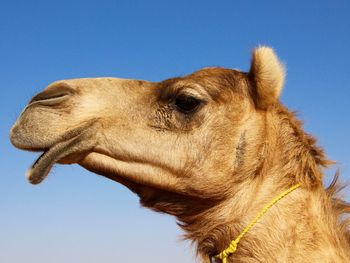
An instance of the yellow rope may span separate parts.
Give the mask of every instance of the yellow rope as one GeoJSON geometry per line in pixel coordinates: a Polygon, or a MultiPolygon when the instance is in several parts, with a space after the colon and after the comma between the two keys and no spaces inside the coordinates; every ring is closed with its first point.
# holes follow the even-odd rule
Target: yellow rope
{"type": "Polygon", "coordinates": [[[237,248],[238,244],[242,238],[257,222],[270,208],[280,200],[290,193],[302,185],[300,183],[293,186],[274,198],[274,199],[269,202],[257,215],[245,228],[236,239],[231,241],[231,242],[227,248],[217,255],[215,257],[222,260],[222,263],[227,263],[227,257],[231,254],[235,253],[235,252],[237,248]]]}

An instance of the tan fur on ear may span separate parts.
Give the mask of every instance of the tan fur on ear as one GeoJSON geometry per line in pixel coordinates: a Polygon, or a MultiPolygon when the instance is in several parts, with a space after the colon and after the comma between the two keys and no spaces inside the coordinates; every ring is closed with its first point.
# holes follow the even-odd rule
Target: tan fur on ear
{"type": "Polygon", "coordinates": [[[257,48],[253,51],[252,58],[251,67],[249,72],[249,76],[252,82],[255,97],[254,99],[258,108],[266,108],[270,105],[276,102],[279,97],[284,83],[285,77],[285,69],[275,53],[271,47],[262,46],[257,48]]]}

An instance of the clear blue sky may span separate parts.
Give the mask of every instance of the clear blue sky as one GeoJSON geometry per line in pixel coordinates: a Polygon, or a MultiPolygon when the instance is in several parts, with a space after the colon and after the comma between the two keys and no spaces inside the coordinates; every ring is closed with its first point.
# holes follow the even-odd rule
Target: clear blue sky
{"type": "Polygon", "coordinates": [[[188,243],[179,241],[180,231],[172,217],[158,214],[140,208],[136,196],[117,184],[88,172],[77,166],[57,166],[53,174],[42,185],[36,186],[29,185],[24,178],[25,171],[35,158],[32,154],[14,149],[9,143],[8,130],[30,97],[55,80],[80,77],[111,76],[157,81],[170,77],[189,73],[204,66],[217,65],[232,68],[248,69],[251,49],[261,43],[273,46],[288,68],[287,83],[281,100],[292,109],[298,111],[301,119],[305,121],[305,129],[318,137],[320,145],[325,148],[330,158],[338,161],[344,179],[349,180],[350,168],[350,126],[349,122],[350,74],[350,1],[182,1],[102,1],[17,1],[3,0],[0,4],[0,74],[1,78],[0,161],[2,167],[0,189],[0,263],[64,263],[154,262],[187,263],[194,262],[194,256],[188,243]]]}

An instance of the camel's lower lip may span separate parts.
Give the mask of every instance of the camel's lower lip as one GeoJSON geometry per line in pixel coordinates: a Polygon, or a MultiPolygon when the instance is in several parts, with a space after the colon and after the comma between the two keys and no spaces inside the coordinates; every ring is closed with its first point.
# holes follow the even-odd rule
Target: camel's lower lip
{"type": "Polygon", "coordinates": [[[61,159],[70,154],[76,150],[74,146],[78,143],[77,137],[75,137],[66,141],[60,142],[54,145],[47,150],[43,152],[27,171],[26,176],[31,184],[38,184],[42,182],[48,175],[55,163],[56,163],[61,159]]]}
{"type": "Polygon", "coordinates": [[[43,152],[39,157],[32,165],[28,170],[26,174],[26,176],[28,180],[31,184],[38,184],[40,183],[47,177],[53,166],[56,162],[52,153],[51,147],[49,150],[43,152]]]}
{"type": "Polygon", "coordinates": [[[45,156],[46,151],[39,156],[39,157],[32,165],[28,170],[26,174],[26,176],[29,182],[33,184],[37,184],[43,181],[45,177],[46,177],[48,173],[46,175],[40,174],[38,176],[38,172],[36,172],[36,169],[37,165],[41,163],[41,159],[45,156]]]}

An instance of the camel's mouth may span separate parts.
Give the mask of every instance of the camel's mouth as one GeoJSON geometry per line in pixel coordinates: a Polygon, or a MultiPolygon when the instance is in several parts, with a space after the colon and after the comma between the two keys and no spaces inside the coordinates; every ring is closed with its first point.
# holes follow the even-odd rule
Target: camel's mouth
{"type": "Polygon", "coordinates": [[[96,134],[96,129],[98,122],[91,120],[93,121],[84,123],[75,128],[68,130],[54,140],[48,141],[37,139],[38,137],[34,131],[30,133],[26,132],[23,133],[23,128],[18,124],[11,129],[10,138],[13,145],[20,149],[37,152],[43,152],[35,161],[27,171],[26,176],[30,183],[35,184],[41,183],[48,175],[55,164],[58,163],[66,164],[77,163],[88,151],[94,147],[94,141],[91,139],[93,134],[96,134]]]}

